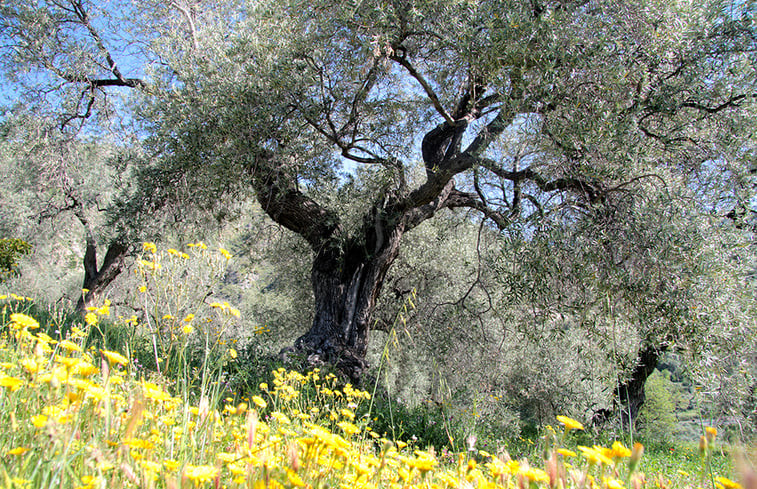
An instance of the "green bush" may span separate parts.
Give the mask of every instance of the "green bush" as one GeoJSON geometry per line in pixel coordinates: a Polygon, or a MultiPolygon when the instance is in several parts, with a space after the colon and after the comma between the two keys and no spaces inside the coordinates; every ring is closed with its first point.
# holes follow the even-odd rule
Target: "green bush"
{"type": "Polygon", "coordinates": [[[18,238],[4,238],[0,240],[0,283],[8,277],[18,273],[18,259],[20,255],[25,255],[30,253],[32,249],[32,245],[18,238]]]}
{"type": "Polygon", "coordinates": [[[677,420],[675,414],[675,402],[672,392],[672,383],[666,374],[656,370],[648,379],[645,386],[646,401],[640,413],[638,423],[640,434],[650,442],[664,445],[672,440],[677,420]]]}

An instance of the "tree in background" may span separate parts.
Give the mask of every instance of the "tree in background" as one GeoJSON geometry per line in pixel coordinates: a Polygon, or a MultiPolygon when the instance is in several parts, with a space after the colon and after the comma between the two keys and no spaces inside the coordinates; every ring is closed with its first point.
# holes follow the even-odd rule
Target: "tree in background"
{"type": "MultiPolygon", "coordinates": [[[[300,2],[145,3],[139,11],[112,4],[98,9],[82,0],[28,5],[6,1],[0,35],[13,40],[5,58],[33,70],[20,81],[35,82],[39,76],[67,89],[65,125],[86,120],[112,86],[135,91],[130,107],[146,152],[132,187],[113,210],[123,229],[139,229],[149,215],[198,207],[212,210],[225,200],[244,198],[252,191],[269,218],[303,237],[312,250],[313,323],[294,345],[313,362],[330,361],[354,379],[362,375],[376,301],[406,233],[449,209],[470,209],[488,226],[528,237],[544,226],[579,221],[584,214],[613,214],[616,203],[649,190],[633,184],[650,178],[691,185],[717,162],[724,162],[737,181],[747,176],[754,95],[754,44],[752,10],[732,3],[560,1],[300,2]],[[138,77],[125,76],[113,45],[129,59],[138,77]],[[362,198],[358,205],[344,206],[355,180],[362,198]],[[116,29],[112,15],[128,16],[116,29]]],[[[649,197],[665,210],[677,203],[649,197]]]]}
{"type": "Polygon", "coordinates": [[[754,283],[748,272],[754,256],[751,234],[742,232],[725,217],[701,208],[693,196],[692,188],[667,186],[656,192],[651,188],[661,182],[653,180],[646,182],[647,191],[628,194],[611,206],[596,209],[579,221],[565,225],[555,224],[537,233],[529,245],[522,247],[515,267],[510,256],[504,256],[500,262],[500,280],[535,311],[532,320],[550,322],[555,316],[574,318],[580,330],[603,351],[613,366],[615,407],[626,426],[636,418],[645,400],[645,383],[665,351],[678,352],[691,359],[712,353],[735,337],[745,339],[754,337],[753,300],[754,283]]]}
{"type": "Polygon", "coordinates": [[[663,373],[657,372],[650,376],[645,388],[648,401],[644,406],[639,421],[645,436],[649,439],[661,444],[666,444],[672,441],[676,423],[675,408],[675,401],[671,392],[672,381],[663,373]]]}
{"type": "MultiPolygon", "coordinates": [[[[75,236],[79,236],[84,245],[81,253],[85,277],[73,293],[78,297],[77,309],[81,311],[101,298],[102,292],[124,269],[128,246],[106,227],[106,212],[124,172],[107,163],[113,154],[113,147],[102,139],[77,139],[60,131],[53,121],[17,109],[6,116],[3,127],[3,171],[5,175],[2,185],[16,207],[12,216],[3,216],[5,226],[12,226],[20,233],[37,243],[38,250],[42,249],[43,242],[57,242],[56,233],[63,228],[71,235],[67,241],[75,242],[75,236]],[[105,247],[105,257],[98,262],[98,249],[105,247]],[[80,292],[82,288],[89,290],[85,295],[80,292]]],[[[54,288],[58,293],[71,294],[71,290],[63,290],[50,284],[47,289],[54,288]]],[[[62,253],[54,246],[47,250],[48,255],[57,255],[62,253]]],[[[50,273],[52,256],[46,256],[46,262],[50,273]]]]}
{"type": "Polygon", "coordinates": [[[37,4],[7,2],[0,6],[0,36],[4,40],[0,57],[8,91],[3,101],[5,105],[4,117],[6,161],[11,178],[6,184],[15,186],[26,196],[24,229],[32,235],[40,232],[34,223],[59,221],[66,216],[73,216],[84,233],[83,263],[84,277],[77,293],[79,311],[99,300],[104,290],[124,270],[124,261],[132,245],[126,236],[118,234],[105,225],[105,213],[112,196],[128,175],[123,166],[119,169],[108,163],[116,148],[129,147],[133,135],[126,119],[121,118],[122,94],[113,91],[119,87],[133,88],[141,86],[136,80],[124,78],[113,54],[108,47],[110,39],[103,37],[102,31],[114,32],[109,27],[95,22],[108,22],[97,14],[105,11],[82,2],[44,2],[37,4]],[[98,261],[98,250],[104,251],[104,257],[98,261]],[[82,296],[81,288],[89,291],[82,296]],[[90,8],[96,11],[94,19],[90,8]]]}
{"type": "Polygon", "coordinates": [[[105,289],[125,270],[127,258],[141,248],[140,240],[152,239],[172,226],[183,227],[190,223],[203,230],[208,216],[188,212],[183,215],[161,213],[133,220],[128,225],[118,224],[123,218],[113,211],[113,196],[135,185],[131,172],[136,160],[142,157],[139,147],[140,134],[132,110],[124,105],[132,90],[146,90],[146,84],[138,77],[125,75],[127,69],[143,74],[145,60],[142,41],[126,31],[137,26],[123,19],[133,18],[135,6],[128,2],[93,3],[73,0],[60,2],[7,2],[0,6],[0,36],[4,42],[0,55],[4,75],[13,98],[1,100],[6,105],[3,116],[3,150],[7,190],[23,197],[15,211],[6,217],[6,224],[19,227],[30,236],[39,235],[43,223],[65,222],[65,217],[74,217],[76,233],[82,230],[84,244],[82,252],[83,278],[75,293],[77,310],[81,311],[101,300],[105,289]]]}

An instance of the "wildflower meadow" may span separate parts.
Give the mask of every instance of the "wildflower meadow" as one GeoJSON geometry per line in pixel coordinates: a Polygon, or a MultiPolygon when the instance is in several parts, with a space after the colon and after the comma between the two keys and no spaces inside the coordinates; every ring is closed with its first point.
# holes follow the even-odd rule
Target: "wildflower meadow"
{"type": "Polygon", "coordinates": [[[12,295],[0,296],[0,424],[0,485],[7,488],[200,488],[412,488],[626,489],[685,487],[741,488],[733,474],[716,472],[711,461],[718,440],[715,428],[705,428],[700,442],[698,470],[694,473],[647,470],[643,444],[612,440],[604,445],[588,443],[583,423],[563,415],[544,430],[530,456],[515,457],[502,448],[493,453],[473,448],[454,452],[397,439],[372,429],[374,394],[361,390],[321,368],[302,373],[280,367],[250,392],[230,392],[222,387],[227,367],[241,359],[224,333],[228,320],[240,313],[226,302],[212,302],[190,312],[180,293],[166,293],[173,285],[161,273],[171,267],[172,260],[198,259],[209,266],[230,258],[225,250],[215,255],[199,244],[193,257],[170,250],[163,255],[149,242],[135,272],[143,280],[137,294],[152,306],[153,316],[113,319],[109,300],[90,308],[82,320],[65,325],[40,323],[34,316],[34,299],[12,295]],[[110,346],[101,333],[107,321],[108,327],[143,333],[128,335],[120,351],[110,346]],[[155,360],[151,369],[138,364],[132,354],[138,338],[149,338],[142,352],[155,360]]]}

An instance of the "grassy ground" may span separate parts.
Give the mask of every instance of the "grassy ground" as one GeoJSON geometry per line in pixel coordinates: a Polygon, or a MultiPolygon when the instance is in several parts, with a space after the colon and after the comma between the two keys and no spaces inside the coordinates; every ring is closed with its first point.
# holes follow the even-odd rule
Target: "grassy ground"
{"type": "Polygon", "coordinates": [[[647,446],[641,469],[651,476],[657,478],[659,483],[667,487],[675,486],[682,487],[712,487],[714,477],[721,476],[731,479],[735,479],[733,460],[731,453],[731,447],[719,447],[716,442],[709,453],[710,457],[703,457],[700,452],[698,444],[684,442],[668,447],[647,446]]]}

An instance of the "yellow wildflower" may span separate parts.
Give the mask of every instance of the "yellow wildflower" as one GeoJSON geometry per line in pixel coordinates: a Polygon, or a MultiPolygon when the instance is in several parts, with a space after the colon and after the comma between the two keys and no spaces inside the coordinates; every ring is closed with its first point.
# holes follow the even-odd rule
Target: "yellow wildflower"
{"type": "Polygon", "coordinates": [[[80,375],[86,377],[93,375],[99,371],[95,366],[88,362],[83,361],[79,360],[81,361],[76,362],[71,370],[71,373],[80,375]]]}
{"type": "Polygon", "coordinates": [[[491,475],[495,479],[509,473],[507,466],[499,458],[495,457],[490,461],[483,465],[488,468],[491,475]]]}
{"type": "Polygon", "coordinates": [[[64,340],[59,343],[59,346],[69,351],[76,352],[82,352],[82,348],[69,340],[64,340]]]}
{"type": "Polygon", "coordinates": [[[6,455],[14,455],[19,456],[24,454],[28,452],[30,449],[26,447],[16,447],[6,452],[6,455]]]}
{"type": "Polygon", "coordinates": [[[236,454],[232,453],[220,452],[216,454],[217,459],[222,462],[227,463],[231,463],[235,461],[239,458],[236,454]]]}
{"type": "Polygon", "coordinates": [[[287,469],[287,477],[289,481],[293,486],[298,487],[303,487],[306,485],[298,474],[290,469],[287,469]]]}
{"type": "Polygon", "coordinates": [[[33,425],[37,428],[41,428],[45,426],[47,422],[48,418],[48,417],[42,414],[32,416],[31,420],[33,425]]]}
{"type": "Polygon", "coordinates": [[[543,470],[536,468],[528,467],[524,470],[520,470],[519,474],[531,482],[540,483],[548,483],[550,480],[549,475],[543,470]]]}
{"type": "Polygon", "coordinates": [[[99,477],[88,475],[84,475],[80,479],[84,486],[80,486],[75,489],[92,489],[97,486],[99,486],[102,481],[99,477]]]}
{"type": "Polygon", "coordinates": [[[208,465],[202,465],[196,466],[187,464],[184,470],[184,475],[189,479],[196,483],[209,482],[216,478],[219,472],[218,468],[208,465]]]}
{"type": "Polygon", "coordinates": [[[70,420],[70,416],[66,414],[66,408],[56,405],[49,405],[42,408],[42,414],[51,418],[58,424],[66,424],[70,420]]]}
{"type": "Polygon", "coordinates": [[[625,489],[625,487],[622,482],[614,478],[603,478],[603,480],[607,489],[625,489]]]}
{"type": "Polygon", "coordinates": [[[346,434],[351,435],[357,434],[361,432],[360,428],[349,422],[343,421],[336,424],[339,426],[346,434]]]}
{"type": "Polygon", "coordinates": [[[563,448],[559,448],[556,452],[565,457],[575,457],[576,453],[570,450],[563,448]]]}
{"type": "Polygon", "coordinates": [[[143,392],[145,397],[156,401],[169,401],[173,398],[167,393],[159,386],[150,382],[144,381],[142,382],[143,388],[143,392]]]}
{"type": "Polygon", "coordinates": [[[612,446],[611,455],[612,458],[622,458],[631,457],[632,451],[624,446],[621,442],[615,441],[612,446]]]}
{"type": "Polygon", "coordinates": [[[146,268],[150,270],[158,270],[162,267],[159,263],[151,261],[141,259],[137,261],[141,267],[146,268]]]}
{"type": "Polygon", "coordinates": [[[433,469],[437,462],[431,455],[425,452],[416,449],[415,453],[418,458],[412,459],[407,459],[405,462],[409,467],[418,469],[422,473],[428,472],[433,469]]]}
{"type": "Polygon", "coordinates": [[[93,398],[98,401],[103,400],[107,395],[106,390],[99,386],[90,382],[86,387],[85,390],[89,398],[93,398]]]}
{"type": "Polygon", "coordinates": [[[71,337],[75,339],[85,338],[88,334],[83,330],[81,329],[76,326],[72,326],[71,331],[71,337]]]}
{"type": "Polygon", "coordinates": [[[127,365],[129,361],[127,358],[117,352],[104,350],[100,350],[101,354],[106,358],[111,365],[116,364],[127,365]]]}
{"type": "Polygon", "coordinates": [[[20,313],[14,313],[10,315],[11,322],[19,328],[34,329],[39,328],[39,323],[33,318],[27,315],[20,313]]]}
{"type": "Polygon", "coordinates": [[[601,464],[612,465],[613,461],[600,451],[595,448],[592,448],[584,446],[578,446],[577,448],[582,452],[590,464],[594,464],[599,463],[601,464]]]}
{"type": "Polygon", "coordinates": [[[111,302],[109,299],[105,299],[103,306],[102,306],[96,310],[97,314],[102,315],[109,316],[110,314],[110,308],[111,302]]]}
{"type": "Polygon", "coordinates": [[[142,468],[148,471],[155,472],[159,472],[161,469],[161,465],[158,463],[153,461],[143,460],[145,461],[140,461],[139,464],[142,468]]]}
{"type": "Polygon", "coordinates": [[[13,377],[9,376],[2,374],[4,375],[0,375],[0,387],[4,387],[8,388],[12,392],[14,392],[20,388],[24,384],[23,380],[13,377]]]}
{"type": "MultiPolygon", "coordinates": [[[[47,372],[39,375],[37,379],[41,382],[50,383],[56,384],[64,381],[68,375],[65,368],[62,366],[56,366],[52,372],[47,372]]],[[[56,356],[56,361],[63,357],[56,356]]]]}
{"type": "Polygon", "coordinates": [[[143,245],[143,250],[152,253],[157,253],[157,248],[155,244],[151,242],[144,242],[143,245]]]}
{"type": "Polygon", "coordinates": [[[571,418],[559,414],[556,418],[558,422],[564,425],[566,431],[573,430],[584,430],[584,426],[579,422],[571,418]]]}
{"type": "Polygon", "coordinates": [[[437,478],[448,486],[451,487],[457,487],[460,485],[458,480],[452,475],[448,473],[442,473],[437,475],[437,478]]]}
{"type": "Polygon", "coordinates": [[[742,489],[742,485],[737,482],[736,482],[724,477],[719,476],[714,479],[725,489],[742,489]]]}
{"type": "Polygon", "coordinates": [[[30,358],[24,358],[19,361],[19,363],[28,373],[33,374],[39,371],[40,367],[34,359],[30,358]]]}
{"type": "Polygon", "coordinates": [[[219,252],[228,260],[232,258],[232,255],[225,249],[220,247],[219,252]]]}
{"type": "Polygon", "coordinates": [[[262,409],[264,409],[267,405],[266,401],[262,399],[262,397],[256,395],[251,398],[253,403],[257,406],[262,409]]]}
{"type": "Polygon", "coordinates": [[[36,335],[36,340],[41,343],[49,344],[53,344],[57,343],[56,341],[46,334],[42,332],[38,332],[36,335]]]}
{"type": "Polygon", "coordinates": [[[284,414],[278,411],[274,411],[276,412],[271,413],[271,417],[277,420],[279,423],[284,424],[290,424],[291,422],[289,418],[284,414]]]}
{"type": "Polygon", "coordinates": [[[123,444],[128,447],[134,449],[139,449],[150,450],[155,448],[155,444],[148,440],[144,440],[137,438],[130,438],[122,441],[123,444]]]}

